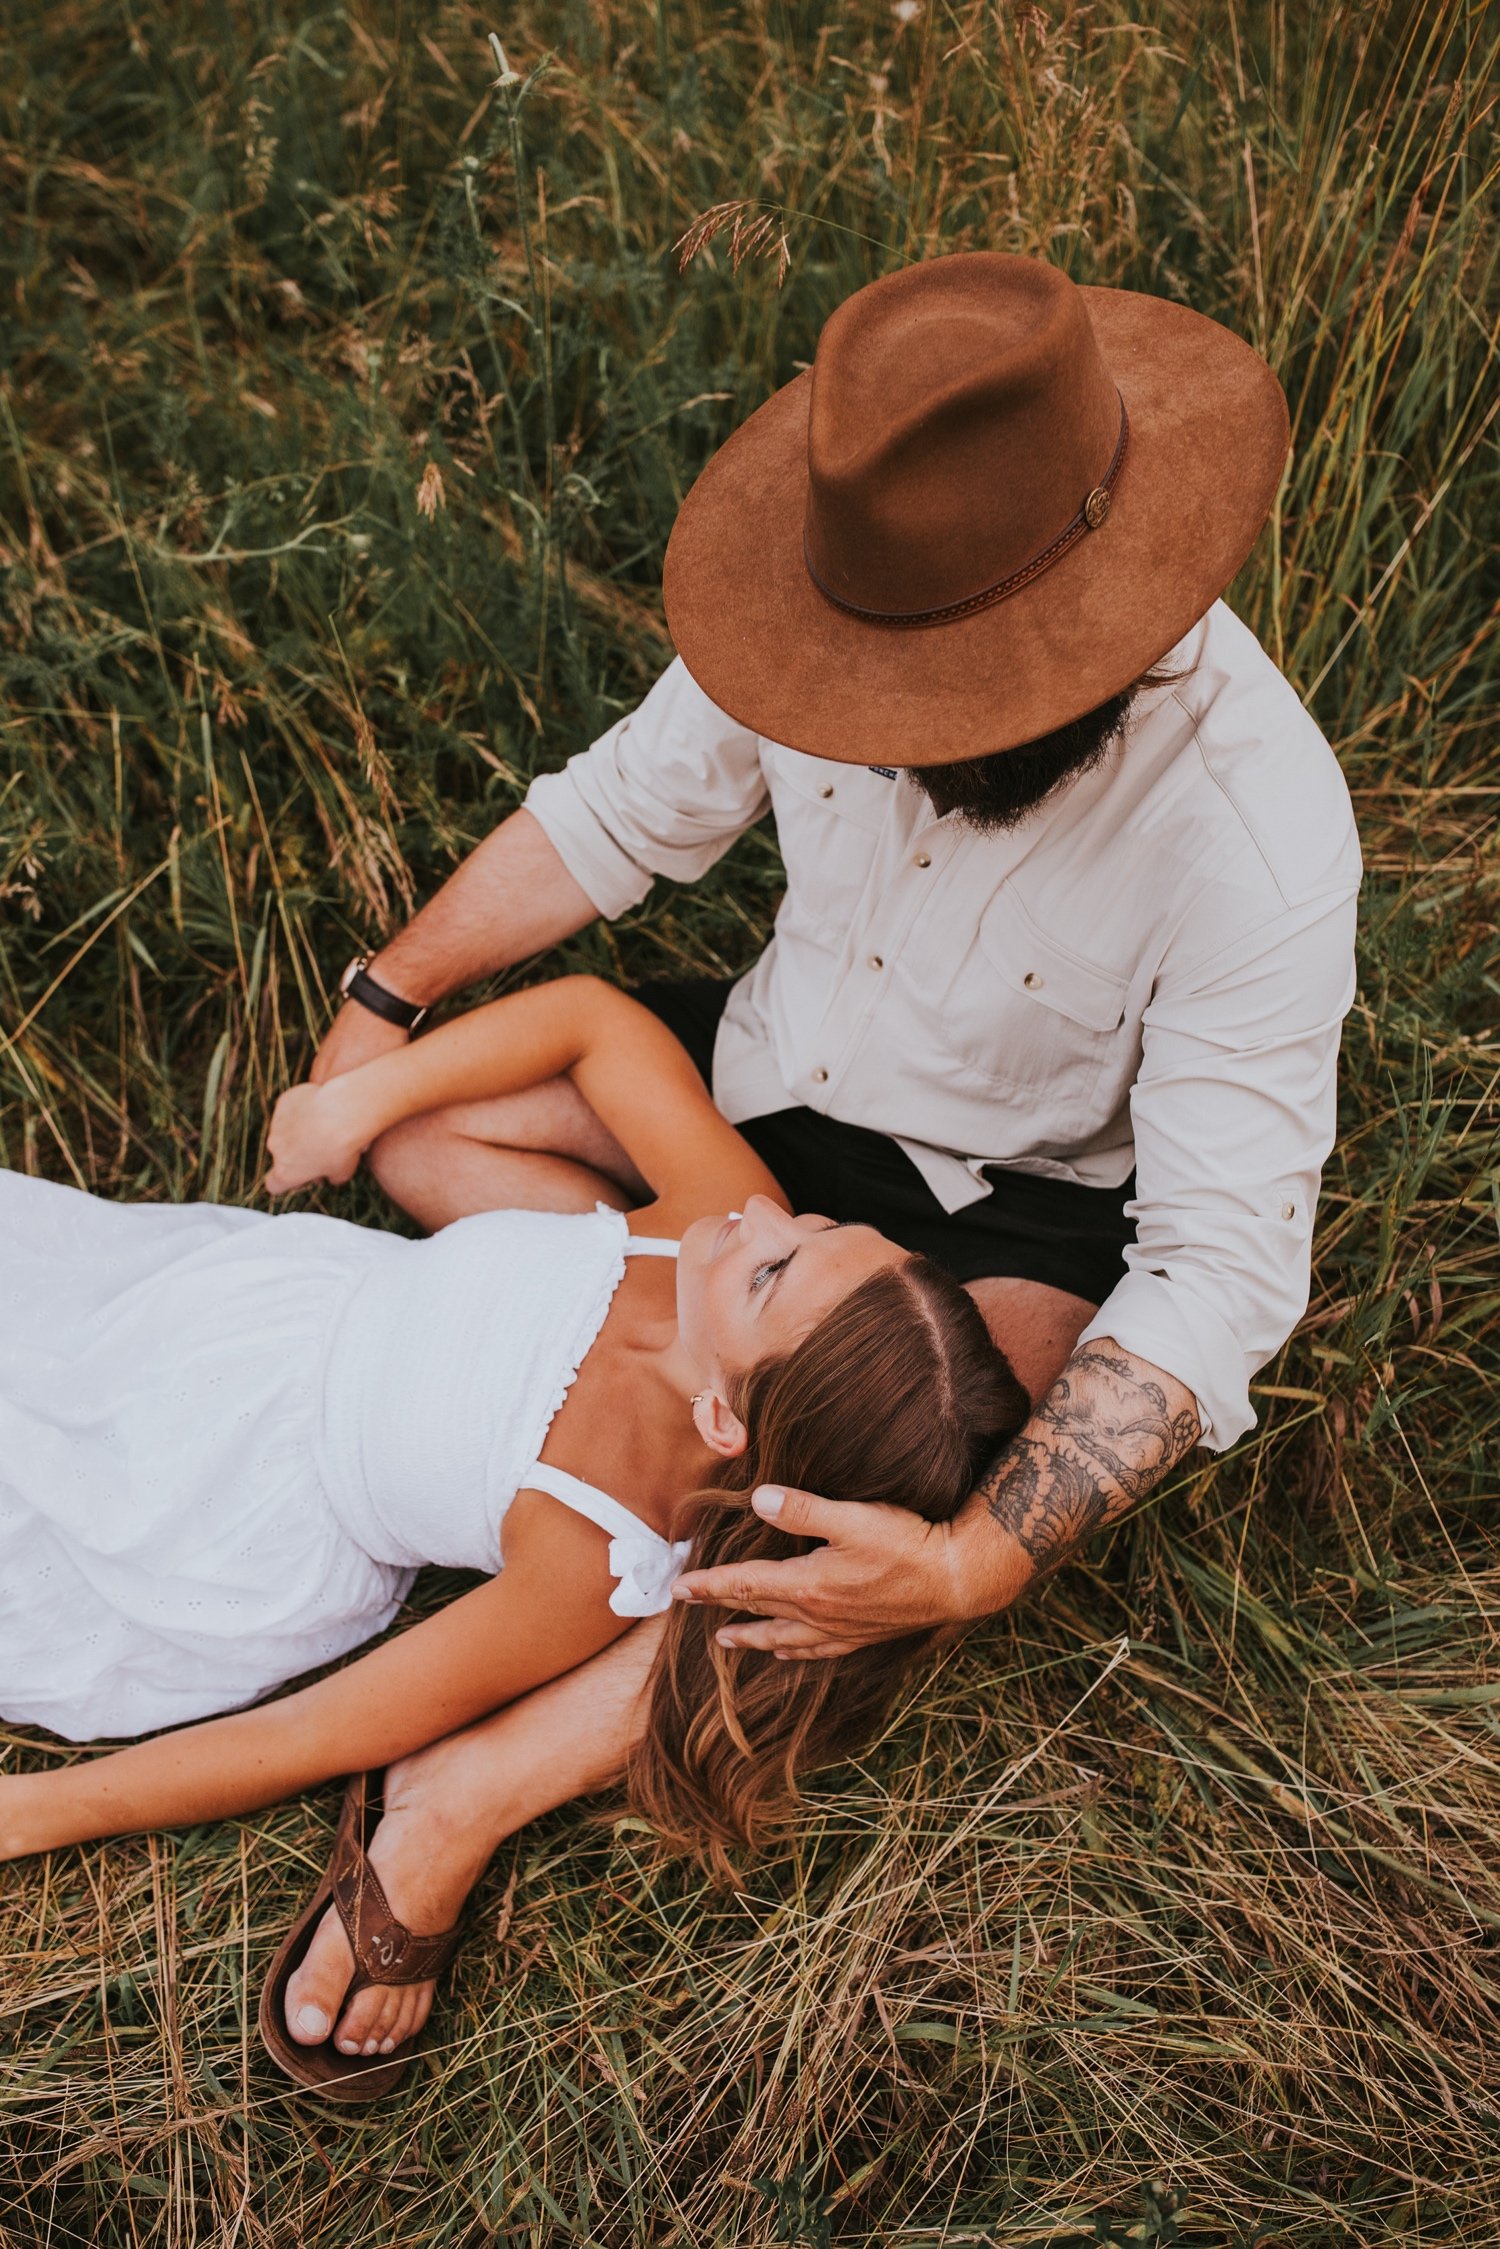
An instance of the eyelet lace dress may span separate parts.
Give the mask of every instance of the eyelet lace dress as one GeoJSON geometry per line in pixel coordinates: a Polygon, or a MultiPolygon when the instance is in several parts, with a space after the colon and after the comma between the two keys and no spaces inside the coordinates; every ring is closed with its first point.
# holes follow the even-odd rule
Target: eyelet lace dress
{"type": "Polygon", "coordinates": [[[630,1254],[674,1255],[677,1245],[632,1238],[620,1213],[481,1212],[418,1242],[311,1213],[268,1213],[210,1204],[125,1204],[0,1170],[0,1717],[80,1740],[129,1736],[241,1706],[370,1638],[391,1622],[422,1563],[497,1571],[503,1515],[519,1488],[544,1488],[607,1530],[615,1613],[639,1617],[663,1610],[687,1553],[607,1496],[539,1460],[549,1426],[600,1330],[630,1254]]]}

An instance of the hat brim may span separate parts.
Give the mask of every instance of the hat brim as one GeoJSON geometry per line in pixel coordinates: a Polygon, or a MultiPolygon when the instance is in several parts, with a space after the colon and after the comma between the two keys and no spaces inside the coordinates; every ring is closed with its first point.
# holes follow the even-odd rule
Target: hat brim
{"type": "MultiPolygon", "coordinates": [[[[726,714],[764,737],[830,760],[909,767],[956,761],[1030,743],[1119,693],[1165,655],[1224,591],[1248,555],[1273,503],[1290,440],[1285,400],[1272,370],[1223,325],[1165,299],[1108,288],[1083,290],[1101,352],[1129,410],[1130,437],[1106,521],[1018,593],[960,620],[916,629],[867,623],[826,599],[807,574],[802,551],[812,370],[783,386],[739,427],[706,465],[682,504],[665,553],[663,591],[668,630],[689,673],[726,714]]],[[[1060,512],[1083,496],[1061,495],[1060,512]]]]}

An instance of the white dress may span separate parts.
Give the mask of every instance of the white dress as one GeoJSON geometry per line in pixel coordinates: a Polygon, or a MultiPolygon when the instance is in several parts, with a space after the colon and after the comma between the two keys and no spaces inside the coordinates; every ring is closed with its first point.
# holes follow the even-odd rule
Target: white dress
{"type": "Polygon", "coordinates": [[[619,1213],[483,1212],[418,1242],[315,1214],[274,1214],[210,1204],[121,1204],[0,1169],[0,1716],[78,1740],[133,1735],[240,1706],[367,1640],[391,1622],[422,1563],[497,1571],[503,1514],[519,1488],[544,1487],[609,1530],[615,1613],[640,1616],[663,1610],[687,1553],[604,1495],[538,1461],[547,1430],[602,1324],[630,1251],[675,1254],[676,1245],[632,1240],[619,1213]]]}

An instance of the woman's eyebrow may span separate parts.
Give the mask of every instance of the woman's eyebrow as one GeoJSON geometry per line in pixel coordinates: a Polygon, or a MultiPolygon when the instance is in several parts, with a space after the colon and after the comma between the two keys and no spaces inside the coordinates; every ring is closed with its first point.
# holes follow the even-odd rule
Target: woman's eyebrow
{"type": "MultiPolygon", "coordinates": [[[[770,1286],[761,1302],[762,1308],[774,1295],[786,1270],[797,1253],[795,1247],[780,1264],[770,1286]]],[[[850,1222],[840,1221],[831,1221],[819,1231],[836,1230],[850,1222]]]]}

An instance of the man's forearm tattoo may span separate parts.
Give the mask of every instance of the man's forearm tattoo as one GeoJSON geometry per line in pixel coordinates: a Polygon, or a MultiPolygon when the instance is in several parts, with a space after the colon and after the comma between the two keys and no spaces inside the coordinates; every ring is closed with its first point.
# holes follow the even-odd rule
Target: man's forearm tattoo
{"type": "Polygon", "coordinates": [[[1054,1566],[1096,1528],[1119,1517],[1148,1492],[1201,1435],[1201,1422],[1186,1391],[1173,1385],[1188,1406],[1175,1405],[1141,1362],[1104,1340],[1078,1350],[1025,1427],[985,1471],[978,1488],[994,1521],[1014,1536],[1041,1572],[1054,1566]]]}

